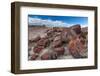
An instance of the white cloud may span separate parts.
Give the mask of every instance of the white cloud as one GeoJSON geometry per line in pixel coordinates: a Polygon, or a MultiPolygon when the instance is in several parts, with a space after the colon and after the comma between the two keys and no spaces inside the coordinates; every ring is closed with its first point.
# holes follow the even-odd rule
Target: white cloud
{"type": "Polygon", "coordinates": [[[38,25],[36,26],[41,25],[54,26],[64,27],[68,27],[69,24],[65,23],[61,21],[55,20],[57,21],[54,21],[49,19],[45,19],[45,20],[39,18],[35,18],[29,17],[29,23],[28,21],[29,25],[38,25]]]}
{"type": "Polygon", "coordinates": [[[88,27],[88,25],[83,25],[80,27],[88,27]]]}
{"type": "MultiPolygon", "coordinates": [[[[74,25],[76,24],[69,24],[62,21],[57,21],[59,20],[54,21],[49,19],[45,19],[35,18],[29,17],[29,23],[28,21],[29,25],[34,25],[38,26],[42,25],[41,26],[43,25],[47,25],[49,27],[57,27],[55,26],[64,27],[69,27],[74,25]]],[[[81,27],[87,27],[87,25],[81,25],[81,27]]]]}

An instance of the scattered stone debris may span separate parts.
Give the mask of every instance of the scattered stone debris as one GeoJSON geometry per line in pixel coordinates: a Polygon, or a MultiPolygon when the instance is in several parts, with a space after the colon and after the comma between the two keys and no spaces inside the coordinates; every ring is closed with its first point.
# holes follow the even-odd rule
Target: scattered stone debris
{"type": "Polygon", "coordinates": [[[71,54],[71,56],[74,58],[86,58],[87,56],[87,45],[88,41],[87,38],[88,36],[87,27],[83,28],[78,24],[77,24],[75,25],[74,25],[70,27],[55,27],[49,28],[46,30],[44,32],[45,35],[43,37],[39,35],[34,38],[30,40],[29,41],[30,45],[32,43],[35,45],[32,47],[35,47],[31,50],[34,52],[31,56],[31,59],[29,60],[50,60],[59,59],[59,57],[64,56],[66,56],[67,58],[67,53],[66,55],[65,53],[69,52],[70,55],[69,55],[68,56],[70,57],[71,54]],[[45,52],[44,53],[44,49],[49,49],[45,52]],[[69,49],[64,49],[67,48],[69,49]]]}

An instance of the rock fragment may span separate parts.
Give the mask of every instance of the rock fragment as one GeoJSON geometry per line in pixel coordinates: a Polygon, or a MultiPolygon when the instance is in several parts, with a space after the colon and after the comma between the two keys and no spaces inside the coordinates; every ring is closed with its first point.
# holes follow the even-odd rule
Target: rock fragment
{"type": "Polygon", "coordinates": [[[69,51],[74,58],[83,58],[85,56],[82,56],[82,53],[84,53],[86,49],[85,48],[83,44],[80,39],[76,37],[77,38],[75,38],[69,42],[69,51]]]}
{"type": "Polygon", "coordinates": [[[43,60],[47,60],[51,59],[51,55],[48,53],[46,53],[42,55],[41,58],[43,60]]]}
{"type": "Polygon", "coordinates": [[[53,51],[57,53],[57,57],[58,56],[64,55],[65,50],[64,47],[59,47],[52,49],[55,50],[53,51]]]}
{"type": "Polygon", "coordinates": [[[40,53],[44,48],[44,46],[35,46],[33,50],[33,52],[38,53],[40,53]]]}
{"type": "Polygon", "coordinates": [[[35,59],[39,56],[37,54],[33,54],[31,58],[31,60],[37,60],[35,59]]]}

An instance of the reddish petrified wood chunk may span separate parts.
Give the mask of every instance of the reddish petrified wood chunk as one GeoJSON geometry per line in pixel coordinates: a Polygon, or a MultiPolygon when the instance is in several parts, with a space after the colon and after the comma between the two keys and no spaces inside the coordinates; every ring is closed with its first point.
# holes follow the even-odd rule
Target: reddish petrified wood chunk
{"type": "Polygon", "coordinates": [[[52,36],[54,32],[53,29],[49,29],[47,32],[47,36],[52,36]]]}
{"type": "Polygon", "coordinates": [[[64,47],[57,47],[59,48],[54,48],[54,50],[57,54],[58,56],[63,55],[65,51],[64,47]]]}
{"type": "Polygon", "coordinates": [[[41,58],[43,60],[47,60],[51,59],[50,56],[50,54],[48,53],[46,53],[42,55],[41,58]]]}
{"type": "Polygon", "coordinates": [[[32,60],[36,60],[36,59],[38,56],[39,55],[33,54],[31,58],[32,60]]]}
{"type": "Polygon", "coordinates": [[[75,25],[71,27],[73,31],[74,30],[76,33],[76,34],[80,34],[81,32],[81,26],[78,24],[75,25]]]}
{"type": "Polygon", "coordinates": [[[46,47],[49,43],[49,40],[44,38],[42,38],[37,42],[37,46],[42,46],[46,47]]]}
{"type": "Polygon", "coordinates": [[[37,46],[35,47],[34,47],[33,51],[36,53],[40,53],[44,48],[44,46],[37,46]]]}
{"type": "Polygon", "coordinates": [[[75,39],[70,41],[69,44],[69,51],[74,58],[81,58],[84,57],[80,54],[83,52],[84,52],[84,46],[80,39],[78,38],[75,39]]]}
{"type": "Polygon", "coordinates": [[[60,40],[56,40],[58,41],[54,41],[52,44],[53,49],[54,48],[58,47],[62,45],[62,41],[60,40]]]}

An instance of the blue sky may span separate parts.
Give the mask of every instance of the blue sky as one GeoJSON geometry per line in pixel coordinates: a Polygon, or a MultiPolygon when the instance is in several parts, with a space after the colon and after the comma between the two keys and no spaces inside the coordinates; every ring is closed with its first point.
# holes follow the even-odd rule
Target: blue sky
{"type": "Polygon", "coordinates": [[[75,16],[77,17],[73,16],[59,16],[45,15],[28,15],[28,21],[29,25],[41,25],[54,26],[65,26],[65,27],[74,25],[75,24],[80,24],[82,26],[88,26],[88,17],[79,17],[75,16]]]}

